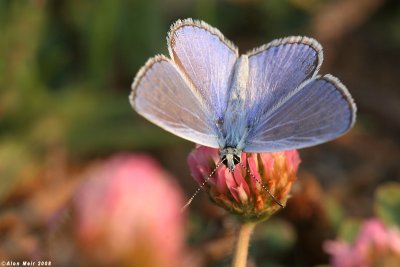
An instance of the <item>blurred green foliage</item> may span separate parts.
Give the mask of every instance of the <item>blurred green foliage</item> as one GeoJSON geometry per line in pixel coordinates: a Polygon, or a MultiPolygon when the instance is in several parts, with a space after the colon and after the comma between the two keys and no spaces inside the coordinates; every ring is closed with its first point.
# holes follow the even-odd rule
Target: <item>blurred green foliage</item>
{"type": "Polygon", "coordinates": [[[250,254],[254,256],[257,260],[256,262],[262,262],[268,266],[280,266],[276,263],[284,260],[288,253],[294,246],[297,238],[296,233],[291,224],[284,220],[275,218],[271,218],[267,223],[259,225],[254,234],[253,240],[250,249],[250,254]]]}
{"type": "Polygon", "coordinates": [[[133,148],[145,148],[157,146],[175,139],[167,137],[160,140],[161,131],[141,120],[133,113],[128,102],[129,87],[135,72],[146,59],[160,49],[165,31],[160,20],[158,5],[155,1],[104,1],[1,1],[0,8],[2,30],[0,62],[0,174],[2,180],[0,198],[21,180],[34,177],[39,173],[46,157],[53,150],[62,147],[74,158],[84,157],[133,148]]]}
{"type": "Polygon", "coordinates": [[[376,215],[384,221],[387,225],[391,225],[396,226],[400,229],[400,183],[391,182],[393,183],[387,183],[383,185],[378,188],[375,194],[375,201],[374,206],[376,215]]]}
{"type": "Polygon", "coordinates": [[[349,243],[350,243],[354,242],[355,238],[356,238],[359,231],[362,223],[362,219],[356,218],[351,217],[349,218],[344,218],[340,226],[338,233],[337,233],[341,240],[343,240],[349,243]]]}

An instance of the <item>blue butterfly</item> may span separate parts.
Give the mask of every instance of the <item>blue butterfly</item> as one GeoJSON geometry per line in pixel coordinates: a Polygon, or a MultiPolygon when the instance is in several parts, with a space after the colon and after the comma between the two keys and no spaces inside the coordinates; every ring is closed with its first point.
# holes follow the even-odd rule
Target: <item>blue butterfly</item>
{"type": "Polygon", "coordinates": [[[241,152],[269,152],[303,148],[329,141],[343,134],[353,126],[356,116],[356,107],[350,94],[344,85],[332,75],[317,75],[323,60],[322,46],[315,40],[307,37],[294,36],[276,40],[239,56],[237,47],[223,36],[219,30],[210,26],[204,22],[188,19],[178,21],[172,25],[167,39],[170,58],[160,55],[153,57],[143,66],[134,79],[130,101],[134,109],[145,118],[164,129],[180,137],[202,145],[220,149],[220,158],[231,172],[240,161],[241,152]]]}

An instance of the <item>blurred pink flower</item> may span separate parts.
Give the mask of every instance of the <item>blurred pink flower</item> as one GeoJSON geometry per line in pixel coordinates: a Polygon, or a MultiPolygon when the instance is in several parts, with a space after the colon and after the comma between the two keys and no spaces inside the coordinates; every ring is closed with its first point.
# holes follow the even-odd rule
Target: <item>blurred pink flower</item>
{"type": "Polygon", "coordinates": [[[122,154],[113,157],[107,161],[100,167],[88,172],[87,179],[74,198],[74,209],[76,217],[76,234],[79,245],[91,261],[97,265],[108,266],[140,266],[144,267],[165,266],[180,266],[181,258],[183,253],[184,231],[184,219],[181,211],[183,198],[179,189],[172,181],[167,173],[150,157],[142,155],[122,154]]]}
{"type": "MultiPolygon", "coordinates": [[[[261,181],[265,186],[278,201],[285,205],[292,185],[295,180],[300,160],[297,150],[288,151],[271,153],[242,153],[241,161],[246,168],[245,170],[239,163],[231,173],[223,164],[218,168],[215,173],[205,185],[205,189],[211,198],[215,203],[231,212],[239,215],[244,220],[262,220],[267,218],[281,208],[263,188],[260,183],[261,181]],[[249,169],[254,178],[248,173],[247,169],[249,169]]],[[[199,146],[189,154],[188,162],[193,178],[201,185],[214,169],[220,160],[218,149],[201,146],[199,146]]]]}
{"type": "Polygon", "coordinates": [[[353,244],[349,244],[343,241],[328,241],[324,243],[324,248],[326,252],[332,256],[331,261],[332,266],[337,267],[360,267],[381,266],[385,267],[400,266],[400,231],[396,228],[388,228],[378,219],[371,219],[364,222],[353,244]]]}

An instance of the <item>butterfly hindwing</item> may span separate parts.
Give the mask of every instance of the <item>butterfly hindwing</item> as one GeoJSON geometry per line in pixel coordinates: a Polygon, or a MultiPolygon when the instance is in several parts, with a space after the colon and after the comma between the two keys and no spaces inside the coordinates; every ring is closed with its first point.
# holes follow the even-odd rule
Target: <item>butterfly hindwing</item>
{"type": "Polygon", "coordinates": [[[325,75],[313,78],[305,82],[300,86],[292,91],[273,108],[258,120],[258,124],[251,129],[247,138],[244,151],[251,152],[279,151],[307,147],[329,141],[343,134],[352,127],[355,121],[355,115],[356,107],[349,93],[344,85],[336,78],[330,75],[325,75]]]}

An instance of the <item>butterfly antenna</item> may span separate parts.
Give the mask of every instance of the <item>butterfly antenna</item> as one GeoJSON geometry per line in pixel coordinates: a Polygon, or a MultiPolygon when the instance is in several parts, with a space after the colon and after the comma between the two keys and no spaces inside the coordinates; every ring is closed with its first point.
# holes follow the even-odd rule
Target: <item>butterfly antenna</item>
{"type": "Polygon", "coordinates": [[[195,197],[210,179],[223,162],[222,159],[216,166],[213,170],[208,176],[197,189],[192,196],[183,207],[181,210],[181,212],[185,211],[186,209],[191,203],[195,197]]]}
{"type": "Polygon", "coordinates": [[[274,201],[277,204],[282,208],[284,208],[284,205],[269,191],[266,187],[255,175],[250,172],[249,168],[247,168],[242,162],[238,163],[241,165],[244,170],[246,170],[251,177],[262,186],[262,187],[269,195],[274,201]]]}

